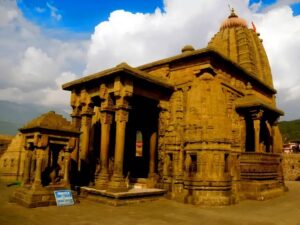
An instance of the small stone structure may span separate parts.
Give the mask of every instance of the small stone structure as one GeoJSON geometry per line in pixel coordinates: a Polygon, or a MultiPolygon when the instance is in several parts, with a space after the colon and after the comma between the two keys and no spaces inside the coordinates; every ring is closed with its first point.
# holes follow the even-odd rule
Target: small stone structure
{"type": "Polygon", "coordinates": [[[283,168],[285,180],[292,181],[300,181],[300,153],[285,153],[287,154],[283,154],[283,168]]]}
{"type": "Polygon", "coordinates": [[[70,187],[69,177],[70,165],[70,155],[78,142],[78,138],[79,132],[66,119],[52,111],[50,111],[31,121],[20,129],[24,139],[25,154],[24,167],[24,171],[22,181],[22,187],[16,190],[11,197],[11,202],[16,202],[27,207],[32,207],[45,206],[55,204],[53,190],[65,189],[70,187]]]}

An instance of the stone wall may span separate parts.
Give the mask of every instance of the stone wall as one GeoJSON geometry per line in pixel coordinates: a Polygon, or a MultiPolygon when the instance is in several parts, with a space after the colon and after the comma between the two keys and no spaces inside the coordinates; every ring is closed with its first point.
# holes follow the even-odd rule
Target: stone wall
{"type": "Polygon", "coordinates": [[[23,174],[24,161],[25,157],[25,153],[22,134],[17,134],[12,140],[7,149],[2,155],[0,158],[0,179],[6,181],[12,181],[21,180],[21,178],[23,174]]]}
{"type": "Polygon", "coordinates": [[[286,181],[291,181],[300,180],[300,154],[298,153],[286,153],[288,154],[283,154],[283,165],[284,177],[286,181]]]}
{"type": "Polygon", "coordinates": [[[13,138],[12,136],[2,135],[0,135],[0,157],[2,156],[6,149],[7,149],[13,138]]]}

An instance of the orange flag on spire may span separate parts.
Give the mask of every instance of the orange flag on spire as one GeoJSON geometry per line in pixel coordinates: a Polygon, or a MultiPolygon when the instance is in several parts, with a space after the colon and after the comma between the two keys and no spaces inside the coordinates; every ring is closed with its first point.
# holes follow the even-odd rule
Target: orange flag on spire
{"type": "Polygon", "coordinates": [[[256,27],[253,22],[252,20],[251,24],[252,24],[253,31],[256,33],[256,27]]]}

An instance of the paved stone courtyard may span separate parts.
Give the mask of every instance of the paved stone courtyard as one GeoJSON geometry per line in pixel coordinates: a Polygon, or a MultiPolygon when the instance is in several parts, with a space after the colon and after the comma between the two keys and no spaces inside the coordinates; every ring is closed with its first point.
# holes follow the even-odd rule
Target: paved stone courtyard
{"type": "Polygon", "coordinates": [[[300,182],[286,182],[290,190],[285,195],[278,198],[262,202],[246,200],[235,205],[216,208],[203,208],[195,206],[178,203],[164,199],[151,202],[142,203],[138,205],[134,205],[115,207],[101,204],[84,200],[79,204],[73,206],[61,207],[53,206],[49,207],[28,209],[12,203],[8,203],[8,196],[15,187],[6,187],[5,183],[0,183],[0,225],[7,225],[72,225],[134,225],[159,225],[172,224],[176,225],[185,224],[220,224],[225,225],[229,224],[246,225],[270,225],[274,224],[291,225],[300,225],[300,182]]]}

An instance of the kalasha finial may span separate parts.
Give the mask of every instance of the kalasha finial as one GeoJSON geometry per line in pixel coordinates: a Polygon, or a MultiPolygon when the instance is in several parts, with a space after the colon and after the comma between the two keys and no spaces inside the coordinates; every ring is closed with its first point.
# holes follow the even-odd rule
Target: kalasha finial
{"type": "Polygon", "coordinates": [[[234,8],[231,8],[231,13],[228,18],[233,18],[236,17],[234,18],[238,17],[235,12],[234,8]]]}

